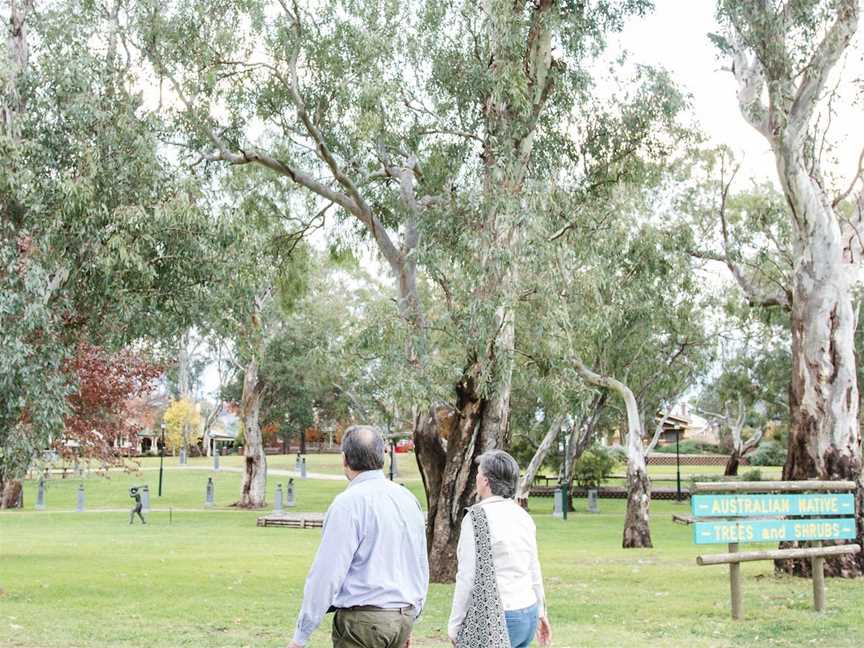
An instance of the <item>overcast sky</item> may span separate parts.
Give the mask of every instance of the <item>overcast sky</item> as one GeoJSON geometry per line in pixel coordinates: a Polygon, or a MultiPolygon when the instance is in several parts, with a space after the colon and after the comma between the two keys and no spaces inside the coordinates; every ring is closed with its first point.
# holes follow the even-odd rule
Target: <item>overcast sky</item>
{"type": "MultiPolygon", "coordinates": [[[[746,124],[738,111],[735,80],[731,72],[720,70],[729,63],[718,59],[716,49],[707,37],[707,33],[719,31],[715,18],[715,0],[655,0],[655,9],[648,17],[630,19],[617,45],[631,51],[634,61],[646,64],[661,65],[670,71],[673,79],[692,94],[692,111],[706,134],[716,143],[730,145],[741,162],[743,174],[768,179],[776,183],[776,175],[770,150],[764,138],[746,124]]],[[[854,106],[851,101],[853,86],[848,82],[843,88],[846,92],[837,106],[838,114],[833,123],[832,132],[839,143],[837,164],[829,163],[842,177],[844,187],[848,184],[864,142],[861,105],[854,106]]],[[[854,54],[844,61],[845,69],[841,78],[861,82],[864,72],[861,43],[863,39],[859,29],[854,54]]]]}

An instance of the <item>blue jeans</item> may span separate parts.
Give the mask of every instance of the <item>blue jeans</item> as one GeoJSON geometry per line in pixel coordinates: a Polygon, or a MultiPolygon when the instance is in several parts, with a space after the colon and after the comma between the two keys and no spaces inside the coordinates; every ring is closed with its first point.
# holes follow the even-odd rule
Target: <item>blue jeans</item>
{"type": "Polygon", "coordinates": [[[536,633],[538,622],[538,605],[536,604],[530,607],[518,610],[505,611],[505,619],[512,648],[528,648],[532,642],[536,633]]]}

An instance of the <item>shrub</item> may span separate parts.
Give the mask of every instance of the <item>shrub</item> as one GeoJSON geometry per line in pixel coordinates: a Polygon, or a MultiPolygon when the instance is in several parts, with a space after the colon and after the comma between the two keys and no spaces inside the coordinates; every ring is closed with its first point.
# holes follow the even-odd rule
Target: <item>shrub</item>
{"type": "Polygon", "coordinates": [[[687,481],[690,492],[693,492],[695,484],[698,482],[716,482],[723,481],[723,475],[717,474],[692,474],[687,481]]]}
{"type": "Polygon", "coordinates": [[[616,444],[605,449],[608,455],[613,458],[616,463],[626,463],[628,458],[627,455],[627,450],[622,446],[616,444]]]}
{"type": "MultiPolygon", "coordinates": [[[[679,443],[679,452],[682,454],[716,454],[720,452],[719,446],[700,441],[692,440],[681,440],[679,443]]],[[[676,450],[676,446],[674,442],[656,446],[653,452],[669,454],[675,454],[676,450]]]]}
{"type": "Polygon", "coordinates": [[[750,465],[755,466],[781,466],[785,464],[787,453],[786,448],[777,442],[772,440],[768,440],[762,442],[755,451],[747,455],[747,460],[750,465]]]}
{"type": "Polygon", "coordinates": [[[584,452],[574,465],[573,470],[573,476],[575,484],[580,487],[596,488],[610,476],[617,462],[612,454],[598,445],[584,452]]]}
{"type": "Polygon", "coordinates": [[[755,469],[754,470],[750,470],[742,474],[741,477],[742,481],[762,481],[762,475],[761,470],[755,469]]]}

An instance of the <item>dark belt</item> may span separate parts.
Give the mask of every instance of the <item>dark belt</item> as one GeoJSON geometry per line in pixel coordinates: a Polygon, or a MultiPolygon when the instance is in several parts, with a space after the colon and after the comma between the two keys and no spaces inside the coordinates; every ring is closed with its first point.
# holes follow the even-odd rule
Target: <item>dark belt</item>
{"type": "Polygon", "coordinates": [[[403,614],[414,610],[413,606],[409,605],[401,608],[382,608],[377,606],[365,605],[361,605],[359,606],[353,606],[345,608],[337,608],[332,606],[328,609],[328,613],[333,612],[345,611],[368,612],[387,612],[403,614]]]}

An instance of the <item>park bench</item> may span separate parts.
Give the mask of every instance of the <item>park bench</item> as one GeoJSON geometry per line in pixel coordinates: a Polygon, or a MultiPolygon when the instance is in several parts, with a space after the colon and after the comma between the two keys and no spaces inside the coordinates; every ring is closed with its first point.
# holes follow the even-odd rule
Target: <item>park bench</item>
{"type": "Polygon", "coordinates": [[[323,527],[324,517],[324,513],[302,513],[274,512],[267,515],[257,518],[257,526],[266,527],[273,526],[295,528],[319,528],[323,527]]]}
{"type": "Polygon", "coordinates": [[[552,477],[539,474],[534,477],[532,484],[539,484],[540,480],[544,482],[544,487],[549,487],[550,481],[557,483],[561,477],[552,477]]]}
{"type": "Polygon", "coordinates": [[[811,559],[815,610],[821,612],[825,607],[824,562],[825,557],[859,553],[862,547],[856,544],[822,546],[823,541],[851,540],[857,538],[855,495],[856,484],[852,481],[796,481],[792,482],[745,482],[729,483],[701,482],[692,487],[691,516],[672,516],[675,522],[693,525],[694,544],[728,544],[728,553],[697,556],[697,564],[703,566],[728,564],[730,574],[731,612],[733,620],[742,618],[741,563],[760,560],[811,559]],[[758,551],[739,551],[739,545],[758,542],[808,542],[814,546],[758,551]]]}

